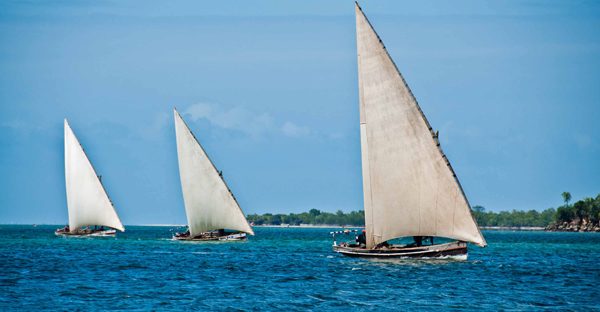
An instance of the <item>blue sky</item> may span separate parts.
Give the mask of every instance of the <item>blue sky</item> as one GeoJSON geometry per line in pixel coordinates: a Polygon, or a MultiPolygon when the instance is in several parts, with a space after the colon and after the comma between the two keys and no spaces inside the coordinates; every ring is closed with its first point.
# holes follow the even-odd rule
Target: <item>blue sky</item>
{"type": "MultiPolygon", "coordinates": [[[[315,208],[331,212],[363,209],[362,195],[354,8],[352,1],[232,1],[226,2],[172,1],[1,1],[0,6],[0,223],[67,223],[67,212],[64,179],[63,118],[67,118],[101,178],[124,224],[182,224],[186,222],[177,164],[173,111],[176,107],[227,181],[245,213],[296,213],[315,208]]],[[[593,1],[418,1],[376,1],[361,4],[435,129],[472,205],[484,205],[489,211],[543,209],[562,205],[560,193],[570,190],[574,200],[600,194],[600,3],[593,1]]]]}

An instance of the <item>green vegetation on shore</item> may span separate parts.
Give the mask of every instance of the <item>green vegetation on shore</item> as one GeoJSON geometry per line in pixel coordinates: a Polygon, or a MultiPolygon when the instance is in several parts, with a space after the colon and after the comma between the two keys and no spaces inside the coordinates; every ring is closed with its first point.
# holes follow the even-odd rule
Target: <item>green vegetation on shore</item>
{"type": "Polygon", "coordinates": [[[282,214],[275,214],[267,213],[263,215],[252,214],[247,216],[248,221],[255,225],[273,225],[288,224],[292,225],[309,224],[351,225],[356,226],[364,226],[364,211],[353,211],[347,214],[340,210],[335,213],[322,212],[316,209],[312,209],[308,212],[304,212],[300,214],[296,214],[292,213],[288,215],[282,214]]]}
{"type": "Polygon", "coordinates": [[[550,208],[545,210],[541,213],[533,210],[527,212],[515,210],[511,213],[504,211],[498,213],[490,212],[485,212],[485,208],[481,206],[474,206],[472,210],[479,226],[497,226],[516,227],[529,226],[546,227],[551,223],[555,221],[559,223],[592,224],[598,225],[600,218],[600,194],[595,199],[591,198],[586,198],[577,202],[573,206],[568,204],[571,199],[571,195],[568,191],[562,193],[565,205],[556,209],[550,208]]]}
{"type": "MultiPolygon", "coordinates": [[[[479,226],[520,227],[545,227],[555,221],[560,223],[564,222],[582,224],[592,223],[597,225],[600,221],[600,194],[595,198],[586,198],[577,202],[572,205],[567,204],[571,199],[571,194],[565,191],[562,195],[566,204],[556,209],[550,208],[540,212],[532,210],[526,212],[514,210],[512,212],[502,211],[498,213],[492,212],[486,212],[484,206],[474,206],[472,210],[479,226]]],[[[284,224],[297,225],[304,224],[313,225],[317,224],[338,225],[364,226],[364,211],[353,211],[347,214],[340,210],[335,213],[322,212],[316,209],[312,209],[308,212],[297,214],[292,213],[288,215],[267,213],[263,215],[252,214],[248,216],[248,221],[255,225],[279,225],[284,224]]]]}
{"type": "Polygon", "coordinates": [[[556,210],[556,222],[563,223],[587,224],[589,223],[598,225],[600,221],[600,194],[595,198],[585,198],[570,206],[567,204],[571,200],[571,196],[569,192],[564,192],[562,195],[566,204],[556,210]]]}
{"type": "Polygon", "coordinates": [[[545,227],[555,220],[556,209],[552,208],[547,209],[540,213],[540,212],[534,210],[526,211],[528,212],[513,210],[512,212],[502,211],[498,213],[492,212],[485,212],[485,208],[481,206],[475,206],[472,208],[473,214],[479,226],[517,227],[545,227]]]}

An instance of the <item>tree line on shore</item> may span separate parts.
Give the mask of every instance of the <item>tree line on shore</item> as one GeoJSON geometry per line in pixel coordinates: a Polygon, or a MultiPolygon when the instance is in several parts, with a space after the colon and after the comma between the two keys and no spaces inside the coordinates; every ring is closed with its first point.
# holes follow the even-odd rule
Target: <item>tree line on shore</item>
{"type": "Polygon", "coordinates": [[[490,212],[485,212],[485,208],[481,206],[472,207],[473,214],[479,226],[517,227],[545,227],[555,220],[556,211],[554,208],[550,208],[543,211],[541,213],[535,210],[525,211],[521,211],[513,210],[512,212],[504,211],[497,213],[489,211],[490,212]]]}
{"type": "MultiPolygon", "coordinates": [[[[595,198],[585,198],[570,206],[571,194],[565,191],[562,195],[565,202],[565,206],[560,206],[558,209],[552,208],[547,209],[541,212],[535,210],[525,211],[516,211],[486,212],[484,207],[479,205],[472,207],[473,214],[479,226],[520,227],[547,227],[551,222],[585,224],[599,224],[600,220],[600,194],[595,198]]],[[[364,226],[364,210],[354,211],[346,214],[341,209],[334,213],[322,212],[317,209],[311,209],[310,211],[297,214],[292,213],[288,215],[284,214],[275,214],[267,213],[262,215],[254,214],[248,215],[248,221],[254,225],[279,225],[283,224],[296,225],[304,224],[313,225],[317,224],[338,225],[364,226]]]]}
{"type": "Polygon", "coordinates": [[[528,212],[514,210],[511,212],[503,211],[498,213],[490,212],[485,212],[485,208],[481,206],[473,206],[472,210],[479,226],[492,226],[515,227],[531,226],[540,227],[546,227],[553,222],[563,223],[586,224],[590,223],[598,225],[600,218],[600,194],[595,198],[585,198],[577,202],[573,205],[568,205],[572,195],[568,192],[563,192],[562,194],[565,204],[556,209],[550,208],[543,211],[541,213],[534,210],[526,211],[528,212]]]}
{"type": "Polygon", "coordinates": [[[310,211],[297,214],[292,213],[288,215],[282,214],[275,214],[267,213],[262,215],[252,214],[248,215],[247,218],[250,223],[254,225],[277,225],[286,224],[293,225],[308,224],[312,225],[317,224],[342,225],[364,226],[364,210],[354,211],[346,214],[341,210],[339,210],[335,213],[322,212],[317,209],[311,209],[310,211]]]}

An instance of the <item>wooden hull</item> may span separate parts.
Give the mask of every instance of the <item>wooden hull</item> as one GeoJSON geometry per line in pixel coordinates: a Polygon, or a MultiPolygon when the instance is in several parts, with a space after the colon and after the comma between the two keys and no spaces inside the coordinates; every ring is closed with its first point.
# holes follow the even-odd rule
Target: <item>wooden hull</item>
{"type": "Polygon", "coordinates": [[[362,248],[342,246],[336,245],[332,246],[334,251],[343,255],[353,257],[362,257],[386,259],[393,258],[412,258],[435,259],[452,258],[462,260],[467,260],[467,243],[457,241],[449,243],[433,245],[429,245],[418,247],[390,246],[392,248],[387,248],[373,249],[369,250],[362,248]]]}
{"type": "Polygon", "coordinates": [[[247,234],[242,232],[239,232],[235,233],[227,233],[227,235],[221,236],[200,236],[191,238],[189,237],[179,237],[173,236],[174,241],[175,240],[190,241],[237,241],[246,240],[247,238],[247,234]]]}
{"type": "Polygon", "coordinates": [[[96,237],[115,236],[116,234],[116,230],[112,229],[110,230],[99,231],[87,230],[79,230],[75,232],[69,232],[57,231],[56,230],[55,235],[64,236],[87,237],[96,237]]]}

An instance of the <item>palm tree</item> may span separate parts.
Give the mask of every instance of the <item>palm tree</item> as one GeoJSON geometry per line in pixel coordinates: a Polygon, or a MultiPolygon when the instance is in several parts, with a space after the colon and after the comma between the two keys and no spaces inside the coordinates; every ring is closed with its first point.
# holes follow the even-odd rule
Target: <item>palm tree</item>
{"type": "Polygon", "coordinates": [[[564,199],[565,203],[565,206],[568,207],[568,203],[571,199],[571,194],[568,192],[563,192],[562,195],[564,199]]]}

